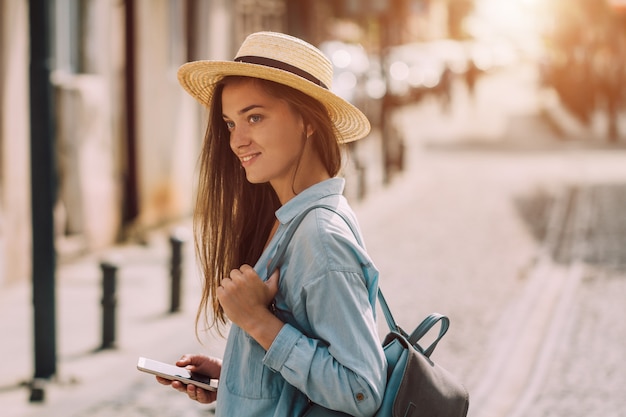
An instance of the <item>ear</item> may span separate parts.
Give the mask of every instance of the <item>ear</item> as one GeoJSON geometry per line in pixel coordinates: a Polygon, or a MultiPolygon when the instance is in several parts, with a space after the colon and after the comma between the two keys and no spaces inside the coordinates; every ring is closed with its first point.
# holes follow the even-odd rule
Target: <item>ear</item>
{"type": "Polygon", "coordinates": [[[315,130],[311,124],[307,124],[306,127],[305,131],[307,139],[311,137],[315,132],[315,130]]]}

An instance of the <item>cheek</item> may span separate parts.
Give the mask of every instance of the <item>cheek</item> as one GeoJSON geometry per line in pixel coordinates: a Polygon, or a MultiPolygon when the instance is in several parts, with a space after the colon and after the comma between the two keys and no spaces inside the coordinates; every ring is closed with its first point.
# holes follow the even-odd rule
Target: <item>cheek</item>
{"type": "Polygon", "coordinates": [[[273,148],[282,153],[291,154],[295,154],[299,153],[304,143],[303,131],[296,124],[290,124],[288,125],[283,125],[274,127],[269,131],[264,132],[264,136],[267,140],[268,145],[271,142],[273,148]]]}
{"type": "Polygon", "coordinates": [[[283,153],[287,159],[293,160],[298,159],[303,151],[305,144],[302,134],[292,134],[288,136],[285,136],[286,140],[280,145],[283,153]]]}

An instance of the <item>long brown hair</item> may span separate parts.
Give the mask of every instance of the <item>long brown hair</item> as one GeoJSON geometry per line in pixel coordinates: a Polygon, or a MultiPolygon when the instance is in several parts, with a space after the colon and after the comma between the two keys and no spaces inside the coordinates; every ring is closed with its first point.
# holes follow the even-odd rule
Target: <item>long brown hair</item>
{"type": "Polygon", "coordinates": [[[216,296],[216,291],[224,277],[228,276],[231,270],[245,264],[254,265],[262,253],[275,220],[275,212],[280,206],[280,202],[270,183],[254,184],[248,182],[239,161],[230,148],[230,136],[222,117],[222,92],[226,84],[246,80],[257,83],[269,94],[283,100],[303,118],[305,126],[311,125],[313,129],[314,150],[318,153],[331,177],[337,176],[341,168],[342,156],[336,131],[324,106],[316,100],[299,91],[275,82],[255,78],[227,76],[219,82],[212,97],[208,124],[199,159],[199,177],[194,216],[194,233],[196,253],[204,276],[204,283],[196,319],[196,332],[202,320],[206,329],[217,328],[218,334],[227,321],[223,310],[216,296]]]}

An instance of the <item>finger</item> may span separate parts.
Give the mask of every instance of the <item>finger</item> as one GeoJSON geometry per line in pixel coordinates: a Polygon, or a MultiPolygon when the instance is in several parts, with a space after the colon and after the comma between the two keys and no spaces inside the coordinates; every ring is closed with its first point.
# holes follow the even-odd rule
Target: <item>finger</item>
{"type": "Polygon", "coordinates": [[[156,376],[156,378],[157,382],[163,385],[171,385],[172,381],[161,377],[160,376],[156,376]]]}
{"type": "Polygon", "coordinates": [[[186,392],[188,386],[179,381],[172,381],[171,386],[174,390],[175,389],[180,392],[186,392]]]}
{"type": "Polygon", "coordinates": [[[236,280],[242,278],[244,275],[245,268],[244,270],[245,265],[244,265],[239,269],[232,269],[226,279],[236,280]]]}
{"type": "Polygon", "coordinates": [[[200,403],[207,404],[212,402],[215,401],[216,397],[216,393],[212,392],[200,388],[196,388],[196,400],[200,403]]]}
{"type": "Polygon", "coordinates": [[[268,286],[269,293],[272,297],[272,298],[278,293],[279,287],[279,280],[280,272],[277,268],[277,270],[272,273],[272,274],[266,282],[267,288],[268,286]]]}
{"type": "Polygon", "coordinates": [[[196,372],[213,378],[219,378],[221,371],[221,367],[222,363],[221,359],[199,354],[186,354],[176,363],[185,364],[185,368],[192,372],[196,372]]]}
{"type": "Polygon", "coordinates": [[[239,277],[241,278],[242,282],[247,282],[257,284],[263,281],[261,277],[257,273],[255,269],[245,263],[240,269],[240,273],[239,277]]]}
{"type": "Polygon", "coordinates": [[[187,369],[191,369],[199,365],[204,361],[204,357],[202,355],[192,354],[184,354],[176,363],[177,366],[184,367],[187,369]]]}
{"type": "MultiPolygon", "coordinates": [[[[233,278],[232,280],[231,276],[227,276],[222,278],[220,283],[220,287],[224,288],[229,285],[233,283],[233,278]]],[[[234,273],[235,272],[231,271],[230,275],[234,275],[234,273]]]]}
{"type": "Polygon", "coordinates": [[[220,359],[211,357],[205,357],[205,359],[202,363],[202,366],[197,366],[197,372],[208,376],[211,378],[219,379],[221,372],[222,362],[220,359]]]}
{"type": "Polygon", "coordinates": [[[186,392],[189,398],[193,400],[197,400],[197,387],[191,384],[188,384],[186,388],[186,392]]]}
{"type": "Polygon", "coordinates": [[[183,367],[184,367],[193,363],[192,362],[193,355],[189,354],[185,354],[176,362],[176,366],[183,367]]]}

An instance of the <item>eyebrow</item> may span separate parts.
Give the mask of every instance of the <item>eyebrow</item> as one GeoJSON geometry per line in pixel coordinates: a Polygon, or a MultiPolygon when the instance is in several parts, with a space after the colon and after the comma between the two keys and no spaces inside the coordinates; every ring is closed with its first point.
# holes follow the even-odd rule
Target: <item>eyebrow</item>
{"type": "MultiPolygon", "coordinates": [[[[244,114],[247,112],[256,108],[262,108],[265,106],[257,104],[252,104],[238,111],[237,114],[240,115],[244,114]]],[[[224,117],[228,117],[227,115],[223,113],[222,116],[224,117]]]]}
{"type": "Polygon", "coordinates": [[[239,115],[243,114],[253,109],[258,108],[263,108],[264,106],[257,104],[253,104],[241,109],[238,113],[239,115]]]}

